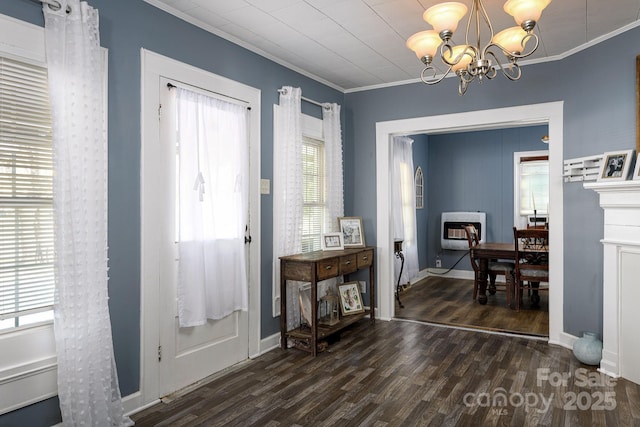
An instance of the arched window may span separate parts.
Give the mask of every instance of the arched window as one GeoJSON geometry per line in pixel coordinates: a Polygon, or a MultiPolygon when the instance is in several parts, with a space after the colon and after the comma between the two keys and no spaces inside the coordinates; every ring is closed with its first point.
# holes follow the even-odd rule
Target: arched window
{"type": "Polygon", "coordinates": [[[424,178],[422,170],[420,166],[418,166],[415,173],[415,184],[416,198],[415,196],[416,204],[416,209],[424,209],[424,178]]]}

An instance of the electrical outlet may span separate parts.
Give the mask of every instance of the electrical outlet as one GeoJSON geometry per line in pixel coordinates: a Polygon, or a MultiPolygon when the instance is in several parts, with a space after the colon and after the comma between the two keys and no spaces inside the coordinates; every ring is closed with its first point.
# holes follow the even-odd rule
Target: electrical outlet
{"type": "Polygon", "coordinates": [[[362,294],[366,293],[366,282],[364,281],[359,281],[360,290],[362,294]]]}
{"type": "Polygon", "coordinates": [[[441,268],[442,266],[441,260],[440,259],[436,259],[436,266],[437,268],[441,268]]]}

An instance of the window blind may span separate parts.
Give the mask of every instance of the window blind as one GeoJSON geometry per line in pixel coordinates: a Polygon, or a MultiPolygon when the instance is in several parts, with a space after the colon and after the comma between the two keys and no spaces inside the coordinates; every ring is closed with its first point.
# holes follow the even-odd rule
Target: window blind
{"type": "Polygon", "coordinates": [[[0,241],[0,316],[0,329],[19,326],[35,320],[33,314],[52,310],[54,295],[54,251],[52,131],[47,82],[47,69],[0,56],[0,241]]]}
{"type": "Polygon", "coordinates": [[[302,252],[309,252],[321,249],[322,228],[324,221],[325,208],[324,179],[324,145],[322,141],[306,137],[303,137],[302,151],[303,173],[303,204],[302,235],[302,252]]]}

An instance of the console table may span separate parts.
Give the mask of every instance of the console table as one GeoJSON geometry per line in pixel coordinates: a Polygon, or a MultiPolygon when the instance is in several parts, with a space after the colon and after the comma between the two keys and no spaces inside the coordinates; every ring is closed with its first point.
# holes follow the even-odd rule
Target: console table
{"type": "Polygon", "coordinates": [[[375,247],[364,247],[362,248],[352,248],[336,251],[319,251],[280,257],[280,270],[281,310],[280,314],[281,342],[282,349],[286,349],[289,337],[295,347],[309,352],[315,357],[318,351],[318,341],[323,339],[356,322],[368,314],[373,323],[375,319],[375,278],[374,267],[375,247]],[[347,316],[343,316],[337,324],[330,326],[318,325],[317,283],[320,281],[352,273],[365,268],[369,268],[369,277],[368,288],[370,308],[364,312],[347,316]],[[287,280],[293,280],[311,283],[311,301],[316,303],[311,304],[311,310],[312,324],[308,331],[297,328],[287,332],[287,299],[286,284],[287,280]]]}

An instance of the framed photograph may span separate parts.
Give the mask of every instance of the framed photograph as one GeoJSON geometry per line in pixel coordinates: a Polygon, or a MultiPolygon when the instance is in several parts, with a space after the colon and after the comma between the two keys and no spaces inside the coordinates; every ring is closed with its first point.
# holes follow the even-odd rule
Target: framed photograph
{"type": "Polygon", "coordinates": [[[598,177],[598,181],[625,181],[628,177],[630,168],[633,161],[633,150],[623,150],[625,151],[609,152],[605,152],[601,163],[598,177]]]}
{"type": "Polygon", "coordinates": [[[313,322],[311,302],[311,284],[306,284],[302,285],[298,288],[298,294],[300,309],[301,320],[301,324],[307,323],[305,324],[310,327],[313,326],[313,322]]]}
{"type": "Polygon", "coordinates": [[[343,240],[341,232],[333,232],[331,233],[327,233],[323,235],[322,240],[322,250],[326,251],[335,250],[343,250],[344,248],[343,240]]]}
{"type": "Polygon", "coordinates": [[[638,153],[634,170],[632,179],[635,180],[640,180],[640,153],[638,153]]]}
{"type": "Polygon", "coordinates": [[[364,307],[363,305],[358,282],[354,281],[341,284],[338,287],[340,298],[340,303],[342,315],[345,316],[364,312],[364,307]]]}
{"type": "Polygon", "coordinates": [[[360,217],[338,217],[339,228],[343,237],[343,244],[345,248],[354,247],[365,247],[365,240],[363,231],[362,218],[360,217]]]}

